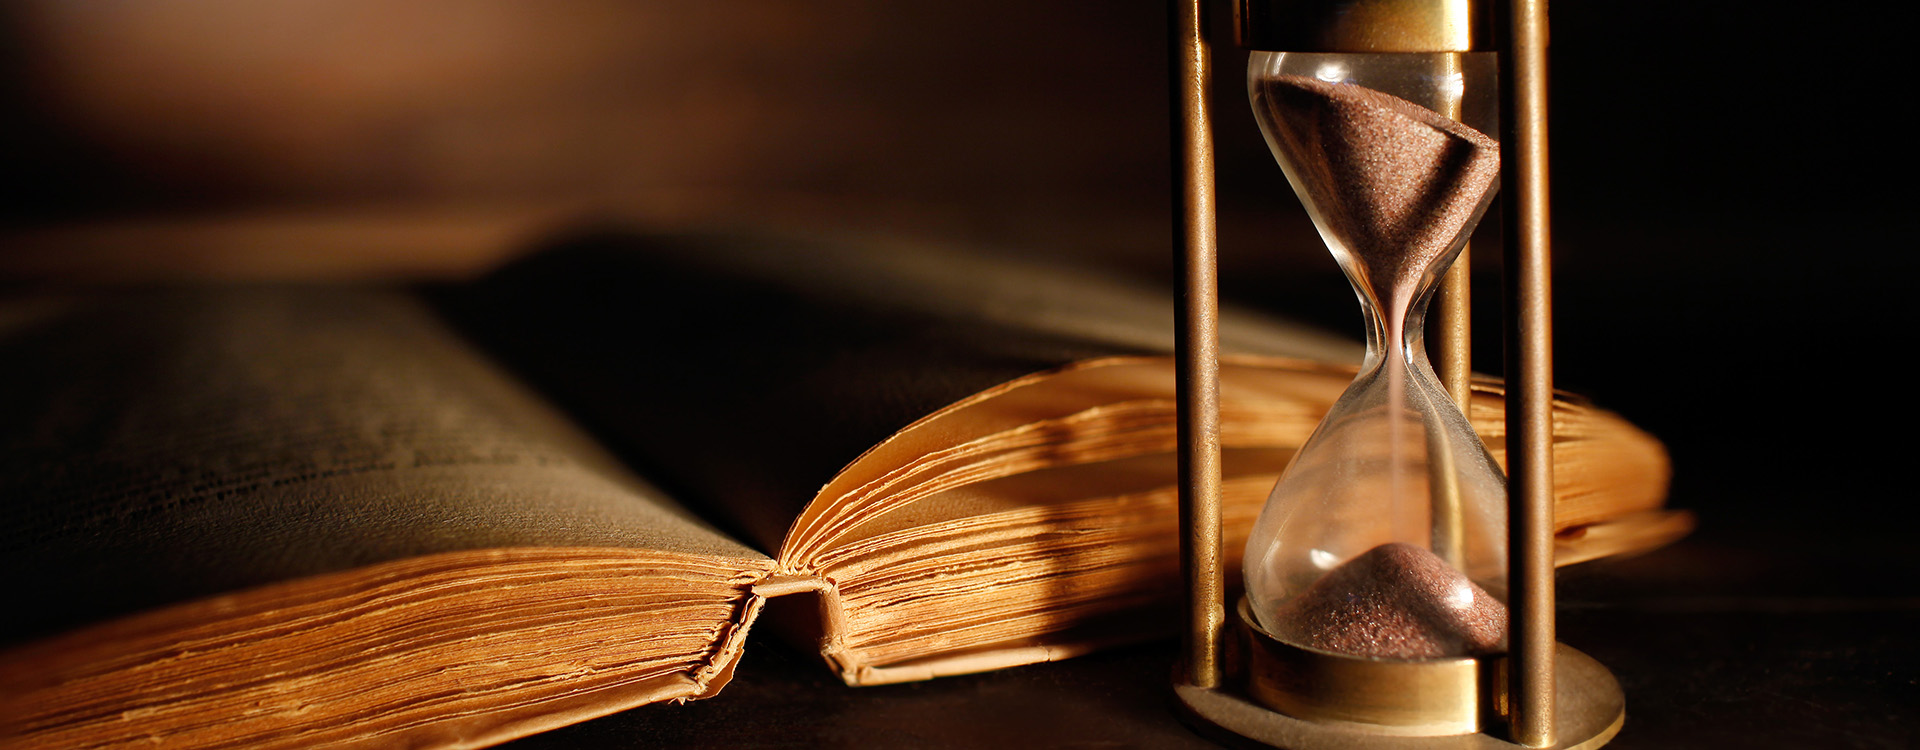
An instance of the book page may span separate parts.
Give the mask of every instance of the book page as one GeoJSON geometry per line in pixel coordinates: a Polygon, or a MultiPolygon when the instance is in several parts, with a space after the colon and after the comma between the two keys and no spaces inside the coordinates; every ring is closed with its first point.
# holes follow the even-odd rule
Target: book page
{"type": "Polygon", "coordinates": [[[16,326],[0,341],[0,569],[12,572],[11,600],[0,616],[0,642],[18,641],[161,605],[267,584],[437,553],[512,547],[619,547],[742,561],[764,561],[766,557],[721,535],[627,472],[526,388],[479,355],[416,300],[399,292],[313,288],[228,288],[145,292],[83,302],[16,326]]]}

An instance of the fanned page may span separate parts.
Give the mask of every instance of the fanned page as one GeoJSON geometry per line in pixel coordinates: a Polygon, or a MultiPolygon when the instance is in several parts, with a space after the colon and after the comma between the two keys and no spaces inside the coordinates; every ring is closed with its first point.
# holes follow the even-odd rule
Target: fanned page
{"type": "Polygon", "coordinates": [[[424,746],[484,745],[638,704],[705,694],[724,681],[757,601],[748,594],[772,561],[709,527],[627,472],[553,410],[470,348],[417,299],[391,292],[293,288],[164,291],[76,301],[15,321],[0,345],[0,567],[11,574],[0,629],[10,646],[0,657],[0,738],[30,746],[73,747],[162,741],[192,747],[307,747],[337,743],[424,746]]]}

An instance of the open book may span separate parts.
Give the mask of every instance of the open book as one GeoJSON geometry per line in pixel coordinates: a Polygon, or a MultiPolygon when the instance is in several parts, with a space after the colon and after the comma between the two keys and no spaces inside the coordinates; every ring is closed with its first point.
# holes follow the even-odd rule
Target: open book
{"type": "MultiPolygon", "coordinates": [[[[313,287],[168,290],[46,301],[0,319],[0,563],[11,583],[0,639],[0,744],[70,748],[162,740],[203,749],[355,743],[472,748],[647,703],[709,696],[727,681],[748,629],[770,596],[812,595],[821,654],[851,685],[913,680],[1067,657],[1102,645],[1172,633],[1177,580],[1170,304],[1154,290],[1059,270],[931,250],[864,249],[850,244],[608,236],[588,237],[474,283],[427,291],[313,287]]],[[[1228,549],[1237,551],[1275,477],[1351,378],[1357,346],[1268,320],[1228,316],[1222,399],[1228,549]]],[[[1668,468],[1662,446],[1615,415],[1569,400],[1555,412],[1562,562],[1658,545],[1685,531],[1686,516],[1661,510],[1668,468]]],[[[1497,457],[1502,453],[1498,384],[1478,387],[1470,415],[1497,457]]]]}

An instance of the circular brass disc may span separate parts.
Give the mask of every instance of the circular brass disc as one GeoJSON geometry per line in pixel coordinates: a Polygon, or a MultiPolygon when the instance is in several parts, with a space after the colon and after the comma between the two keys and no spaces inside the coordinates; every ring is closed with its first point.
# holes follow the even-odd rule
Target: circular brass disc
{"type": "Polygon", "coordinates": [[[1324,652],[1284,642],[1261,630],[1255,622],[1247,598],[1241,598],[1238,610],[1247,663],[1245,693],[1258,703],[1292,717],[1319,724],[1350,723],[1361,725],[1370,733],[1416,736],[1459,735],[1480,732],[1483,719],[1494,714],[1482,697],[1491,695],[1504,660],[1467,657],[1411,660],[1371,659],[1324,652]]]}
{"type": "MultiPolygon", "coordinates": [[[[1488,733],[1441,736],[1405,736],[1372,731],[1365,725],[1350,723],[1318,723],[1301,720],[1267,709],[1243,695],[1225,690],[1176,685],[1175,691],[1187,722],[1201,733],[1229,745],[1309,750],[1377,749],[1382,750],[1507,750],[1524,747],[1488,733]]],[[[1616,679],[1605,667],[1583,653],[1562,644],[1558,646],[1555,666],[1557,743],[1544,750],[1590,750],[1608,743],[1624,723],[1624,696],[1616,679]]]]}

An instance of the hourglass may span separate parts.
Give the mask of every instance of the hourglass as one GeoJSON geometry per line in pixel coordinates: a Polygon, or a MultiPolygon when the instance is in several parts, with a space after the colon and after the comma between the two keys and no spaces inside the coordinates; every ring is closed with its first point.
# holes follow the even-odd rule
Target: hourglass
{"type": "MultiPolygon", "coordinates": [[[[1348,69],[1316,56],[1292,65],[1280,56],[1255,55],[1250,96],[1268,144],[1361,301],[1368,350],[1358,376],[1291,461],[1252,531],[1245,557],[1246,608],[1259,632],[1271,638],[1264,651],[1288,661],[1314,660],[1322,671],[1377,669],[1387,659],[1417,670],[1428,661],[1500,654],[1507,640],[1505,479],[1464,416],[1438,382],[1424,352],[1424,309],[1438,282],[1487,208],[1499,181],[1499,148],[1492,138],[1430,109],[1343,79],[1348,69]]],[[[1476,707],[1455,701],[1450,712],[1408,701],[1363,708],[1327,704],[1312,682],[1255,680],[1255,694],[1303,719],[1326,716],[1433,734],[1472,732],[1480,727],[1476,707]]]]}
{"type": "Polygon", "coordinates": [[[1606,743],[1621,726],[1625,706],[1616,680],[1597,662],[1553,640],[1550,355],[1540,323],[1545,308],[1544,21],[1537,1],[1511,0],[1499,67],[1470,0],[1238,0],[1238,31],[1251,50],[1248,92],[1266,142],[1355,291],[1362,310],[1368,352],[1355,380],[1288,464],[1251,532],[1243,562],[1246,593],[1232,617],[1222,612],[1217,487],[1218,421],[1211,377],[1211,184],[1201,0],[1176,3],[1176,72],[1185,282],[1181,329],[1183,558],[1191,591],[1188,648],[1176,694],[1195,727],[1226,740],[1292,748],[1592,748],[1606,743]],[[1423,334],[1427,306],[1439,281],[1488,207],[1504,174],[1519,198],[1508,207],[1510,322],[1509,454],[1515,473],[1512,488],[1428,363],[1423,334]],[[1490,131],[1496,89],[1514,153],[1504,159],[1490,131]]]}

